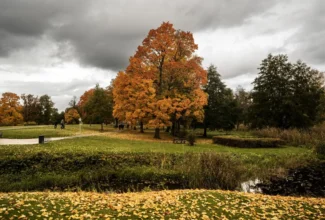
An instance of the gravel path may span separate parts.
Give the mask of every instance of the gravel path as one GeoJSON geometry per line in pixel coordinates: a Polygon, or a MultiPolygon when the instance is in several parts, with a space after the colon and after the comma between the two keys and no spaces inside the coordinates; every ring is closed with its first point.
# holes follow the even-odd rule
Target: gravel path
{"type": "MultiPolygon", "coordinates": [[[[0,138],[0,145],[29,145],[38,144],[39,142],[38,138],[26,139],[12,139],[0,138]]],[[[60,140],[67,139],[69,139],[81,137],[92,136],[90,135],[78,135],[76,136],[61,137],[57,137],[47,138],[45,136],[45,143],[48,142],[60,140]]]]}

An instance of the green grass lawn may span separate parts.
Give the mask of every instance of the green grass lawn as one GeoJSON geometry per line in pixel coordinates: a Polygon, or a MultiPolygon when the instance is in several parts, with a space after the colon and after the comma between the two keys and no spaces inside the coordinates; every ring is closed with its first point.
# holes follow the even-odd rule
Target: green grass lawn
{"type": "Polygon", "coordinates": [[[53,193],[49,192],[39,193],[18,193],[0,194],[0,218],[7,219],[61,219],[65,218],[80,219],[187,219],[325,219],[325,199],[270,196],[247,194],[226,191],[188,190],[174,191],[147,192],[135,193],[115,194],[111,193],[107,194],[78,192],[79,193],[53,193]]]}
{"type": "Polygon", "coordinates": [[[21,127],[19,127],[11,129],[7,129],[3,127],[0,128],[0,132],[4,133],[3,134],[3,138],[16,139],[38,138],[38,136],[43,135],[46,137],[59,137],[70,136],[75,135],[78,131],[76,126],[72,126],[67,128],[68,129],[62,129],[58,128],[56,129],[55,130],[53,126],[37,127],[31,126],[27,127],[28,126],[20,128],[21,127]]]}
{"type": "MultiPolygon", "coordinates": [[[[61,137],[77,135],[82,134],[87,134],[98,133],[100,129],[100,125],[86,125],[86,124],[81,126],[81,130],[79,125],[67,125],[66,124],[65,129],[60,129],[60,125],[59,124],[55,130],[53,125],[33,126],[16,126],[4,127],[0,127],[0,132],[4,133],[3,134],[3,138],[15,139],[19,139],[38,138],[38,136],[43,135],[46,137],[61,137]]],[[[112,126],[108,125],[110,126],[104,126],[104,132],[110,132],[115,130],[112,126]]]]}
{"type": "Polygon", "coordinates": [[[196,144],[195,146],[190,146],[186,144],[173,144],[172,141],[168,142],[152,142],[136,140],[130,140],[106,137],[107,136],[91,136],[89,137],[82,137],[52,142],[41,145],[24,145],[0,146],[0,155],[12,154],[13,153],[17,154],[36,153],[41,151],[45,151],[49,153],[64,153],[68,152],[89,153],[104,152],[102,153],[131,152],[151,152],[174,153],[197,152],[212,152],[246,154],[248,155],[252,154],[261,155],[276,155],[299,154],[310,154],[312,153],[311,149],[286,146],[285,147],[263,149],[265,148],[248,149],[230,147],[209,143],[196,144]]]}
{"type": "MultiPolygon", "coordinates": [[[[82,134],[92,134],[96,136],[91,136],[55,141],[40,145],[0,145],[0,191],[14,191],[56,189],[62,190],[71,189],[81,189],[88,190],[95,189],[100,191],[109,189],[124,191],[129,189],[133,191],[146,187],[155,189],[168,188],[210,188],[235,189],[241,181],[257,178],[266,179],[273,175],[284,175],[288,169],[306,165],[318,161],[311,149],[286,146],[277,148],[257,148],[251,149],[227,147],[215,144],[209,139],[201,139],[194,147],[186,144],[172,144],[172,137],[164,133],[163,140],[157,141],[152,138],[152,130],[146,130],[146,134],[141,134],[136,131],[118,131],[110,126],[105,126],[105,132],[99,132],[99,125],[84,125],[82,134]],[[123,185],[122,189],[118,189],[119,185],[123,185]]],[[[7,130],[23,137],[24,132],[29,131],[30,136],[37,134],[40,130],[49,132],[60,132],[63,136],[77,134],[80,128],[76,125],[68,125],[65,130],[55,129],[51,127],[41,128],[31,128],[16,130],[7,130]]]]}
{"type": "MultiPolygon", "coordinates": [[[[66,125],[66,129],[60,129],[60,125],[58,125],[57,129],[54,129],[53,125],[46,125],[44,126],[20,126],[0,127],[0,130],[3,134],[3,138],[10,138],[14,139],[15,138],[19,139],[30,138],[36,138],[40,135],[44,135],[50,137],[59,137],[75,135],[80,133],[80,125],[66,125]]],[[[216,131],[208,131],[208,138],[212,138],[212,136],[221,135],[230,135],[238,137],[255,137],[248,131],[235,131],[237,130],[227,132],[215,130],[216,131]]],[[[95,125],[83,124],[81,128],[81,133],[85,134],[90,133],[99,132],[100,128],[100,125],[96,124],[95,125]]],[[[116,131],[111,124],[104,127],[104,132],[109,132],[116,131]]],[[[146,130],[145,135],[149,137],[153,137],[154,129],[146,130]]],[[[196,129],[195,131],[198,135],[203,134],[203,129],[196,129]]],[[[125,129],[123,132],[137,133],[132,130],[125,129]]],[[[164,137],[168,137],[162,129],[160,134],[164,137]]]]}
{"type": "Polygon", "coordinates": [[[90,136],[51,142],[40,145],[22,145],[0,146],[0,190],[8,191],[35,190],[53,189],[57,187],[62,190],[67,188],[74,189],[79,188],[88,190],[94,188],[98,190],[107,189],[115,189],[120,184],[126,184],[122,191],[132,188],[147,186],[157,189],[163,188],[169,184],[168,188],[199,187],[234,189],[242,181],[252,178],[266,178],[273,174],[283,174],[287,169],[308,164],[316,159],[311,150],[304,148],[287,147],[262,149],[249,149],[235,148],[205,143],[189,146],[185,144],[175,144],[171,142],[159,142],[121,139],[104,136],[90,136]],[[206,184],[205,177],[209,177],[210,182],[206,184]],[[221,182],[216,181],[221,178],[221,182]],[[106,183],[110,182],[113,186],[106,183]]]}

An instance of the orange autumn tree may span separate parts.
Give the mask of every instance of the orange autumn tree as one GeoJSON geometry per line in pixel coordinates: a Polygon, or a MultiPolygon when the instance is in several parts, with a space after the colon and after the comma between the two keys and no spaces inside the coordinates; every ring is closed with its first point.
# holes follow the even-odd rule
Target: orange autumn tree
{"type": "Polygon", "coordinates": [[[85,111],[85,106],[90,97],[93,95],[94,91],[93,87],[92,89],[90,89],[84,92],[84,93],[80,98],[79,102],[77,104],[78,108],[79,108],[82,119],[83,120],[85,120],[87,117],[87,113],[85,111]]]}
{"type": "Polygon", "coordinates": [[[155,91],[152,80],[138,78],[138,76],[131,77],[131,76],[119,71],[118,76],[114,82],[113,87],[113,97],[115,97],[113,115],[120,120],[125,121],[134,127],[138,123],[140,123],[140,132],[143,133],[143,125],[149,122],[149,121],[152,116],[152,104],[155,98],[155,91]]]}
{"type": "Polygon", "coordinates": [[[79,114],[77,110],[73,108],[70,108],[64,115],[65,121],[69,124],[74,124],[79,122],[80,115],[79,114]]]}
{"type": "Polygon", "coordinates": [[[17,125],[23,123],[22,107],[20,103],[19,102],[20,98],[17,94],[8,92],[2,94],[2,97],[0,101],[0,125],[17,125]]]}
{"type": "Polygon", "coordinates": [[[203,107],[207,101],[206,95],[201,88],[207,82],[207,75],[201,64],[202,59],[194,54],[198,47],[194,42],[192,33],[174,29],[173,24],[167,23],[162,24],[159,28],[150,30],[147,37],[143,41],[136,51],[135,55],[131,57],[129,65],[124,73],[117,76],[116,81],[124,81],[125,85],[115,87],[114,97],[115,105],[115,116],[122,119],[126,119],[127,115],[132,115],[139,120],[134,113],[135,109],[131,108],[126,110],[121,108],[120,103],[125,102],[132,106],[136,106],[138,99],[132,99],[130,94],[132,93],[134,97],[139,97],[141,93],[151,93],[147,91],[155,91],[150,100],[147,100],[147,110],[148,114],[146,116],[148,125],[155,128],[155,138],[160,138],[160,129],[166,126],[170,126],[181,121],[188,121],[192,119],[202,121],[204,116],[203,111],[203,107]],[[130,93],[129,87],[143,83],[148,82],[144,91],[135,89],[130,93]],[[129,84],[125,82],[135,81],[136,79],[137,83],[129,84]]]}

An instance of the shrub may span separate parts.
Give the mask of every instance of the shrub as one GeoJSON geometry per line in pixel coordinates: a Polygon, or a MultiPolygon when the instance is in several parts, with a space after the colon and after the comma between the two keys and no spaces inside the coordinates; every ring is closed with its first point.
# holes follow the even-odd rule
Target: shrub
{"type": "Polygon", "coordinates": [[[252,133],[257,136],[260,137],[277,138],[281,139],[294,146],[307,146],[309,147],[317,145],[320,142],[325,142],[325,124],[321,125],[320,125],[310,128],[311,129],[299,130],[294,128],[285,130],[277,128],[266,128],[258,130],[253,131],[252,133]]]}
{"type": "Polygon", "coordinates": [[[243,148],[268,148],[279,147],[279,146],[284,144],[283,140],[271,138],[243,138],[233,137],[217,136],[212,137],[213,143],[229,146],[243,148]]]}
{"type": "Polygon", "coordinates": [[[186,138],[188,133],[184,128],[183,130],[179,131],[177,135],[177,137],[182,138],[186,138]]]}
{"type": "Polygon", "coordinates": [[[34,121],[27,121],[29,122],[24,122],[24,126],[37,125],[39,125],[34,121]]]}
{"type": "Polygon", "coordinates": [[[235,154],[224,154],[209,152],[197,154],[192,153],[188,153],[184,154],[184,160],[182,161],[181,172],[183,172],[184,177],[184,181],[187,182],[184,186],[184,188],[194,188],[217,189],[222,189],[233,190],[244,180],[245,172],[245,168],[241,160],[237,158],[235,154]]]}
{"type": "Polygon", "coordinates": [[[192,146],[193,146],[196,140],[196,136],[195,132],[190,132],[187,136],[187,140],[189,145],[192,146]]]}
{"type": "Polygon", "coordinates": [[[318,156],[325,157],[325,142],[320,142],[322,143],[318,143],[316,146],[315,144],[314,151],[318,156]]]}

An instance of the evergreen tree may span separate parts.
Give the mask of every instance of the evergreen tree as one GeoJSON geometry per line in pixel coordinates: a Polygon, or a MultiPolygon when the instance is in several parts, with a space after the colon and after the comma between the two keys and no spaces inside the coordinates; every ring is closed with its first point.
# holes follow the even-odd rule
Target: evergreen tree
{"type": "Polygon", "coordinates": [[[257,127],[259,128],[267,126],[283,128],[288,128],[292,127],[305,128],[315,124],[320,113],[321,98],[324,91],[322,75],[319,71],[313,70],[305,64],[299,61],[295,64],[291,64],[286,55],[281,55],[273,56],[270,54],[267,58],[263,60],[259,69],[258,77],[253,82],[254,86],[252,94],[253,103],[250,109],[250,118],[252,127],[257,127]]]}
{"type": "Polygon", "coordinates": [[[237,119],[237,106],[232,93],[231,89],[227,88],[225,84],[221,80],[220,75],[217,71],[215,66],[211,65],[208,69],[207,73],[208,75],[208,82],[205,87],[205,91],[208,95],[208,103],[205,107],[204,130],[204,134],[203,136],[207,137],[207,128],[212,130],[217,129],[221,129],[228,130],[233,129],[236,123],[237,119]]]}

